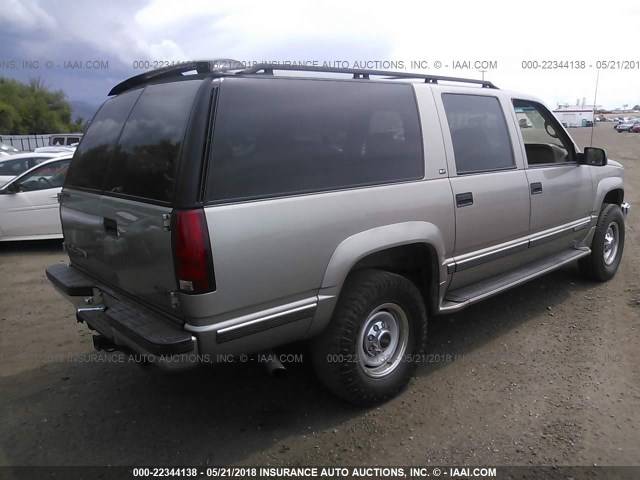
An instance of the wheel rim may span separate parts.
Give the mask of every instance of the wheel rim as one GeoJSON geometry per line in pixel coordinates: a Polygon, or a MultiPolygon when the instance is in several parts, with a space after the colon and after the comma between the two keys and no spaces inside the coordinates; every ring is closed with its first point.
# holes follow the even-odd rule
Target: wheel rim
{"type": "Polygon", "coordinates": [[[619,242],[619,233],[618,224],[615,222],[611,222],[609,225],[605,234],[604,241],[603,257],[606,265],[611,265],[614,261],[617,255],[619,242]]]}
{"type": "Polygon", "coordinates": [[[358,359],[365,373],[369,376],[375,378],[385,377],[397,368],[405,354],[408,342],[409,326],[406,314],[398,304],[387,303],[379,306],[370,313],[360,329],[358,337],[357,350],[358,359]]]}

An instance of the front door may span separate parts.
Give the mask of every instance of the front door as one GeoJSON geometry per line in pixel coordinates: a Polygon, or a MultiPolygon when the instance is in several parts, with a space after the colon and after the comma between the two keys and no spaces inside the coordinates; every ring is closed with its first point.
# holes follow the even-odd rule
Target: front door
{"type": "Polygon", "coordinates": [[[514,113],[519,120],[519,134],[526,156],[526,172],[531,202],[530,233],[531,237],[530,250],[527,260],[533,261],[573,246],[587,236],[591,220],[593,189],[591,175],[589,166],[577,163],[576,148],[571,140],[552,113],[541,104],[528,100],[513,99],[514,113]]]}
{"type": "Polygon", "coordinates": [[[11,186],[18,191],[0,196],[0,226],[3,236],[9,237],[46,236],[61,235],[61,229],[57,194],[61,189],[70,160],[68,159],[44,164],[14,181],[11,186]]]}

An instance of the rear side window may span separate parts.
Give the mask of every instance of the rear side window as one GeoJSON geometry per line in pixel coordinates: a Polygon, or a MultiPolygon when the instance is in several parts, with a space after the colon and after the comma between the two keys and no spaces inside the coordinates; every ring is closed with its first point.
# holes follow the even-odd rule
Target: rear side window
{"type": "Polygon", "coordinates": [[[109,159],[126,120],[142,91],[141,89],[124,93],[105,102],[95,116],[76,151],[65,181],[65,185],[75,187],[101,191],[109,159]]]}
{"type": "Polygon", "coordinates": [[[179,154],[187,122],[200,81],[181,81],[147,86],[135,106],[122,132],[115,152],[109,166],[105,191],[124,195],[165,202],[171,200],[174,186],[179,154]]]}
{"type": "Polygon", "coordinates": [[[499,101],[496,97],[460,94],[443,94],[442,98],[451,135],[454,151],[457,174],[472,173],[515,168],[515,160],[505,117],[499,101]]]}
{"type": "Polygon", "coordinates": [[[416,104],[411,85],[318,80],[270,79],[235,79],[225,83],[221,90],[214,131],[212,155],[206,199],[216,202],[266,197],[419,179],[424,175],[421,134],[416,104]]]}
{"type": "Polygon", "coordinates": [[[0,175],[11,176],[16,176],[24,172],[29,169],[33,165],[31,159],[23,159],[15,160],[0,161],[0,175]]]}

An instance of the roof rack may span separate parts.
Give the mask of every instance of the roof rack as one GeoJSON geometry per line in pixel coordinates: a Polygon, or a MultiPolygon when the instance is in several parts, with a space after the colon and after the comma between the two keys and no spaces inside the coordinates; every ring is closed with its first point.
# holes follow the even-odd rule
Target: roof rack
{"type": "Polygon", "coordinates": [[[183,73],[195,70],[199,74],[203,73],[224,72],[230,70],[235,70],[243,68],[243,64],[237,60],[229,59],[216,59],[212,60],[194,61],[180,63],[149,71],[143,73],[130,78],[114,86],[108,94],[108,96],[116,95],[133,88],[150,82],[155,80],[177,76],[179,76],[183,73]]]}
{"type": "Polygon", "coordinates": [[[227,73],[234,70],[236,75],[251,75],[255,74],[268,75],[273,75],[275,70],[328,73],[351,74],[353,79],[368,79],[372,76],[381,77],[385,79],[421,79],[428,83],[436,84],[440,81],[463,83],[480,85],[484,88],[498,89],[493,83],[483,80],[402,72],[375,70],[286,65],[267,63],[257,64],[249,68],[244,68],[243,63],[232,59],[215,59],[209,60],[184,62],[153,70],[131,77],[113,87],[107,96],[113,96],[155,80],[179,76],[186,72],[195,71],[200,74],[213,73],[227,73]]]}
{"type": "Polygon", "coordinates": [[[424,79],[425,83],[431,83],[436,84],[440,81],[474,84],[480,85],[484,88],[499,89],[493,83],[489,81],[456,77],[429,75],[415,73],[374,70],[323,67],[271,64],[273,63],[262,63],[236,72],[236,75],[245,75],[258,74],[273,75],[275,70],[286,71],[295,71],[310,72],[352,74],[354,79],[370,79],[371,76],[380,76],[386,79],[424,79]]]}

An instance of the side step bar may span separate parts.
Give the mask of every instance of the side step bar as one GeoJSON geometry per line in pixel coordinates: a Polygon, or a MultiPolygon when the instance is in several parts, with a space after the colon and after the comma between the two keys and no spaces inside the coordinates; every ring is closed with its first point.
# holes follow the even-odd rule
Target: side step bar
{"type": "Polygon", "coordinates": [[[445,313],[457,311],[473,304],[550,272],[581,258],[588,256],[591,252],[589,248],[583,247],[579,249],[565,250],[555,255],[520,267],[504,275],[499,275],[447,293],[441,305],[440,312],[445,313]]]}

